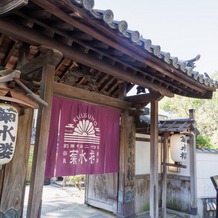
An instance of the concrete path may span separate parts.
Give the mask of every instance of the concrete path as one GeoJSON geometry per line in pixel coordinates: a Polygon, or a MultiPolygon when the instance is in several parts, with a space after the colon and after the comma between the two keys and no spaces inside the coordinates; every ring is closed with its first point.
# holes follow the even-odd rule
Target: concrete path
{"type": "MultiPolygon", "coordinates": [[[[41,217],[44,218],[111,218],[116,216],[111,213],[107,212],[103,210],[98,209],[85,205],[84,202],[85,191],[83,190],[79,191],[77,188],[70,186],[66,187],[62,187],[56,184],[50,184],[52,185],[48,185],[44,186],[43,191],[43,196],[42,201],[43,199],[41,217]]],[[[29,186],[27,186],[26,189],[25,203],[24,212],[24,216],[22,217],[26,217],[26,211],[27,201],[29,190],[29,186]]]]}

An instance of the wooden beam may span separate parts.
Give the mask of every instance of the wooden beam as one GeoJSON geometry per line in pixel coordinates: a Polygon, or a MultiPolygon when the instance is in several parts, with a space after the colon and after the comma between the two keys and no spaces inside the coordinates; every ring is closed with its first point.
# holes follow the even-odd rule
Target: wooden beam
{"type": "Polygon", "coordinates": [[[43,18],[43,20],[50,19],[52,16],[52,14],[47,11],[42,9],[37,9],[39,10],[35,10],[31,11],[31,16],[34,17],[40,18],[41,21],[43,18]]]}
{"type": "Polygon", "coordinates": [[[34,93],[27,87],[18,79],[14,79],[17,84],[28,94],[29,98],[30,98],[35,101],[42,106],[44,106],[44,107],[48,106],[48,103],[46,102],[37,95],[34,93]]]}
{"type": "Polygon", "coordinates": [[[169,163],[165,162],[167,163],[162,163],[163,167],[164,165],[167,166],[168,166],[180,168],[187,168],[187,166],[185,165],[179,164],[169,163]]]}
{"type": "MultiPolygon", "coordinates": [[[[201,93],[205,93],[205,90],[196,86],[201,86],[200,84],[196,84],[191,77],[187,77],[186,75],[181,74],[181,72],[173,67],[171,67],[167,64],[155,57],[148,53],[143,52],[141,49],[137,49],[136,46],[131,43],[126,43],[126,41],[121,38],[116,34],[111,33],[108,29],[104,29],[104,27],[96,22],[90,23],[93,25],[88,26],[78,20],[74,19],[65,13],[53,4],[47,1],[43,0],[32,0],[34,3],[47,10],[64,21],[83,31],[89,35],[93,36],[100,41],[104,42],[112,47],[121,51],[129,56],[134,58],[138,60],[148,66],[176,80],[181,79],[189,83],[189,87],[194,88],[192,89],[197,90],[201,93]],[[102,31],[95,31],[96,26],[102,31]]],[[[60,4],[66,5],[73,10],[78,10],[83,12],[81,9],[77,8],[72,4],[68,1],[60,1],[60,4]]],[[[84,13],[83,16],[86,16],[86,20],[91,18],[84,13]]]]}
{"type": "Polygon", "coordinates": [[[159,203],[158,194],[158,101],[152,101],[151,104],[151,122],[150,141],[151,139],[150,146],[150,217],[154,218],[158,218],[158,201],[159,203]]]}
{"type": "Polygon", "coordinates": [[[20,70],[22,73],[22,75],[26,75],[25,76],[31,72],[32,72],[37,69],[41,68],[44,64],[48,63],[51,58],[52,54],[44,54],[46,55],[40,54],[39,56],[31,60],[23,65],[20,69],[20,70]]]}
{"type": "Polygon", "coordinates": [[[160,93],[156,92],[154,93],[149,93],[137,95],[125,97],[125,100],[129,102],[142,104],[150,102],[158,99],[162,97],[162,95],[160,93]]]}
{"type": "MultiPolygon", "coordinates": [[[[27,19],[31,19],[32,21],[33,22],[46,29],[50,30],[51,32],[55,32],[63,37],[67,40],[70,41],[74,41],[79,44],[86,47],[87,47],[88,51],[89,49],[98,53],[102,55],[111,59],[111,60],[115,60],[116,59],[106,53],[104,53],[101,51],[97,49],[92,46],[89,46],[83,42],[81,42],[81,39],[77,40],[75,40],[75,35],[76,33],[71,34],[71,36],[67,35],[67,34],[45,24],[35,19],[27,17],[27,16],[19,12],[16,12],[16,14],[27,19]]],[[[137,74],[141,73],[142,77],[145,78],[150,81],[152,79],[151,78],[158,82],[159,84],[158,86],[164,87],[172,92],[173,89],[175,93],[182,95],[187,96],[186,92],[184,91],[180,88],[178,86],[166,83],[166,81],[163,82],[159,77],[159,74],[154,75],[153,73],[153,75],[149,72],[146,71],[146,72],[135,68],[134,66],[123,62],[119,60],[116,60],[116,63],[117,62],[124,65],[129,67],[129,69],[131,69],[135,70],[135,73],[137,70],[137,74]]],[[[67,23],[62,22],[63,25],[66,24],[73,26],[72,25],[67,23]]],[[[64,39],[60,41],[66,44],[64,39]]],[[[189,93],[191,93],[193,89],[189,89],[189,93]]],[[[70,46],[73,44],[71,43],[72,44],[67,44],[70,46]]],[[[163,73],[162,75],[161,73],[162,77],[164,77],[163,73]]],[[[153,69],[153,71],[154,71],[156,72],[157,71],[153,69]]]]}
{"type": "Polygon", "coordinates": [[[0,32],[14,37],[31,44],[37,45],[41,44],[58,50],[64,54],[68,58],[102,72],[109,74],[118,78],[124,81],[133,82],[131,83],[137,84],[143,87],[152,89],[157,91],[164,95],[164,96],[173,97],[173,93],[167,89],[161,86],[154,84],[147,80],[141,77],[137,77],[130,72],[120,69],[119,68],[109,64],[106,61],[102,60],[101,61],[90,55],[84,53],[73,47],[68,46],[55,40],[48,37],[42,35],[38,32],[26,27],[20,25],[16,23],[16,24],[4,18],[0,19],[0,32]]]}
{"type": "Polygon", "coordinates": [[[63,97],[77,99],[81,101],[89,102],[95,104],[102,105],[110,107],[113,107],[125,110],[129,108],[130,106],[130,104],[122,100],[113,98],[89,91],[83,89],[77,88],[67,85],[55,82],[54,83],[54,95],[58,95],[63,97]]]}
{"type": "Polygon", "coordinates": [[[30,188],[29,198],[27,212],[27,217],[33,217],[35,218],[40,217],[41,211],[41,203],[43,187],[44,179],[45,164],[46,160],[46,155],[48,140],[50,122],[50,118],[52,101],[53,84],[55,69],[55,67],[50,65],[44,65],[42,71],[42,80],[41,84],[42,84],[40,92],[40,97],[48,103],[49,107],[40,107],[38,113],[37,125],[36,136],[36,142],[34,148],[34,154],[33,159],[31,179],[30,188]]]}

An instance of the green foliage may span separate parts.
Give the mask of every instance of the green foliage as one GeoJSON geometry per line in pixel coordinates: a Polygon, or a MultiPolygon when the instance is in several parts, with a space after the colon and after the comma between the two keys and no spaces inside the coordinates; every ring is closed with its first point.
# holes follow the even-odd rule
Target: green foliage
{"type": "Polygon", "coordinates": [[[211,140],[209,138],[199,134],[196,139],[196,147],[199,148],[203,148],[212,149],[214,148],[212,144],[210,142],[211,140]]]}
{"type": "Polygon", "coordinates": [[[31,173],[33,158],[33,145],[30,145],[30,150],[28,160],[27,172],[26,179],[26,183],[29,184],[30,182],[31,173]]]}
{"type": "MultiPolygon", "coordinates": [[[[199,131],[204,138],[208,138],[210,140],[210,144],[213,145],[214,148],[218,148],[218,91],[213,93],[213,98],[211,99],[196,99],[180,96],[176,96],[173,98],[163,98],[160,102],[160,108],[165,111],[169,113],[169,118],[185,118],[189,117],[189,109],[193,109],[195,110],[195,114],[196,126],[199,131]]],[[[218,72],[216,72],[215,74],[214,72],[214,77],[218,78],[218,72]]]]}
{"type": "Polygon", "coordinates": [[[189,109],[196,109],[200,107],[204,104],[204,100],[198,99],[189,98],[181,96],[175,95],[175,97],[173,98],[168,98],[166,97],[161,100],[160,105],[161,109],[162,109],[170,114],[171,117],[176,118],[180,117],[181,118],[185,118],[189,117],[189,109]]]}
{"type": "Polygon", "coordinates": [[[85,179],[85,175],[78,175],[74,176],[69,176],[69,180],[71,184],[78,188],[80,190],[81,190],[82,184],[83,181],[84,183],[85,179]]]}

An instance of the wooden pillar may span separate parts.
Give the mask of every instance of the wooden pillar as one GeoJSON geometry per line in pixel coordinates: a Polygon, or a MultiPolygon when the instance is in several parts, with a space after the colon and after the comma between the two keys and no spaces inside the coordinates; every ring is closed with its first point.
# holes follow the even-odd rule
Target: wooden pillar
{"type": "Polygon", "coordinates": [[[152,101],[151,104],[151,123],[150,136],[151,140],[150,145],[150,217],[153,218],[158,218],[158,200],[159,202],[158,195],[158,101],[152,101]]]}
{"type": "Polygon", "coordinates": [[[166,164],[168,160],[168,140],[169,134],[166,132],[165,131],[163,138],[164,142],[163,140],[163,168],[162,185],[162,218],[166,218],[166,201],[167,185],[167,166],[166,164]]]}
{"type": "Polygon", "coordinates": [[[44,176],[46,157],[47,146],[48,140],[50,120],[51,106],[52,104],[53,86],[55,67],[51,65],[47,64],[42,66],[42,76],[40,92],[40,97],[49,104],[47,107],[40,107],[38,111],[38,115],[36,133],[36,142],[34,148],[33,161],[31,178],[29,198],[28,203],[27,214],[27,218],[36,218],[41,216],[41,203],[42,195],[44,180],[44,176]]]}
{"type": "Polygon", "coordinates": [[[130,217],[134,216],[135,212],[135,191],[134,187],[135,175],[135,130],[134,119],[130,117],[129,118],[128,111],[125,111],[121,116],[121,128],[120,151],[120,164],[119,177],[118,200],[118,208],[117,217],[130,217]]]}
{"type": "Polygon", "coordinates": [[[21,217],[22,213],[24,198],[26,183],[26,178],[28,162],[30,144],[32,128],[33,113],[33,109],[24,109],[24,115],[20,116],[19,119],[18,128],[17,139],[14,156],[10,162],[4,166],[2,170],[0,170],[0,191],[1,189],[0,196],[0,217],[21,217]]]}
{"type": "MultiPolygon", "coordinates": [[[[192,131],[190,135],[190,183],[191,201],[191,206],[190,211],[192,215],[197,215],[197,187],[196,162],[196,136],[194,132],[192,131]]],[[[189,114],[190,118],[194,119],[195,121],[195,112],[192,108],[190,111],[189,109],[189,114]]]]}

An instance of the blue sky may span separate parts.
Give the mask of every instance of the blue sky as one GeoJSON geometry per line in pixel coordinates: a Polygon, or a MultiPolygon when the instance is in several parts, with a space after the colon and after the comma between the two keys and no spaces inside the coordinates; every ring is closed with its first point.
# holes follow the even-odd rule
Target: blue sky
{"type": "Polygon", "coordinates": [[[95,9],[103,9],[101,10],[111,9],[114,14],[115,20],[126,20],[128,24],[128,29],[133,30],[138,30],[144,38],[152,40],[152,44],[161,46],[161,51],[170,52],[171,56],[175,56],[182,60],[187,60],[193,58],[200,53],[201,57],[197,62],[195,70],[201,73],[207,72],[209,74],[218,71],[218,0],[181,0],[183,1],[175,0],[100,0],[95,0],[95,9]]]}

